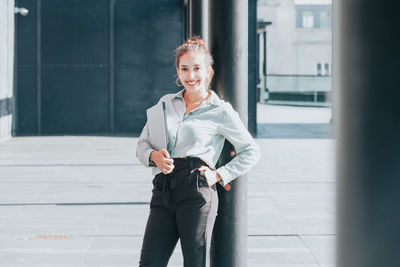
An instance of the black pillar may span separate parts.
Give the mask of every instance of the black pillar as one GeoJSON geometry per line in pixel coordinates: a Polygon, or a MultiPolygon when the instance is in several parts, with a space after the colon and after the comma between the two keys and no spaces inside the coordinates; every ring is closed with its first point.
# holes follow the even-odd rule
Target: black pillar
{"type": "Polygon", "coordinates": [[[194,36],[198,35],[208,44],[208,3],[209,0],[188,0],[188,4],[187,8],[189,20],[188,21],[188,31],[187,36],[194,36]]]}
{"type": "Polygon", "coordinates": [[[385,1],[367,0],[340,0],[335,2],[335,40],[334,44],[335,62],[334,75],[335,99],[338,151],[337,157],[338,167],[338,198],[337,267],[365,267],[400,266],[400,115],[400,81],[399,64],[400,60],[399,21],[400,3],[394,0],[385,1]]]}
{"type": "Polygon", "coordinates": [[[258,77],[257,54],[258,56],[257,49],[258,48],[257,41],[257,0],[249,0],[248,3],[248,128],[250,132],[255,137],[257,133],[257,89],[258,77]]]}
{"type": "MultiPolygon", "coordinates": [[[[209,42],[215,61],[215,74],[212,87],[217,93],[221,97],[230,102],[240,115],[243,121],[247,126],[248,98],[248,2],[240,0],[220,0],[216,1],[210,1],[210,38],[209,42]]],[[[212,266],[217,267],[233,266],[242,267],[247,266],[247,176],[241,176],[231,183],[232,187],[229,192],[219,187],[220,205],[214,231],[214,238],[212,246],[212,266]]],[[[227,161],[230,157],[229,153],[231,149],[227,146],[222,153],[221,159],[227,161]]]]}

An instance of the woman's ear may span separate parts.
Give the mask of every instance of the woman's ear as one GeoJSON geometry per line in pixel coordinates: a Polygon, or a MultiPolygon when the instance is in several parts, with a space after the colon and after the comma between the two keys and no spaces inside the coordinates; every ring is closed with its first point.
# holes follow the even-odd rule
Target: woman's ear
{"type": "Polygon", "coordinates": [[[210,68],[207,70],[207,74],[209,82],[211,82],[212,78],[213,78],[214,72],[212,68],[210,68]]]}

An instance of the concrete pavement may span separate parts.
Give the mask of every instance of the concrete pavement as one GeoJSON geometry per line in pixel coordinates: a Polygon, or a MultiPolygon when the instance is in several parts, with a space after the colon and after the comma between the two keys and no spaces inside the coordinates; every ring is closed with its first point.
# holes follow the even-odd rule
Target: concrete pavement
{"type": "MultiPolygon", "coordinates": [[[[99,137],[67,137],[17,137],[0,143],[0,266],[111,266],[137,266],[142,238],[149,209],[148,205],[151,195],[151,170],[142,167],[134,155],[137,138],[99,137]]],[[[334,212],[335,187],[334,166],[334,140],[328,137],[282,138],[272,136],[268,138],[256,138],[262,150],[262,159],[249,174],[248,213],[248,267],[334,267],[334,212]]],[[[183,266],[179,243],[168,266],[183,266]]],[[[319,115],[320,120],[302,121],[298,119],[282,121],[288,124],[318,123],[325,124],[324,117],[319,115]]],[[[265,124],[279,123],[279,121],[263,121],[264,112],[258,121],[265,124]]],[[[315,113],[328,110],[309,110],[315,113]]],[[[289,112],[285,107],[282,112],[289,112]]]]}

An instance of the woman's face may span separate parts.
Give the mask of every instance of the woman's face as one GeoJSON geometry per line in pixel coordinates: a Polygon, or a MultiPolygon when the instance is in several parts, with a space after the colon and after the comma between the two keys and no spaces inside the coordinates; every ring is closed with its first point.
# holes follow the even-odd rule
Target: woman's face
{"type": "Polygon", "coordinates": [[[195,92],[201,90],[206,90],[207,88],[208,78],[210,77],[211,73],[210,67],[206,65],[206,57],[202,52],[190,51],[184,54],[180,57],[179,64],[179,68],[177,68],[177,72],[178,76],[186,90],[191,92],[195,92]]]}

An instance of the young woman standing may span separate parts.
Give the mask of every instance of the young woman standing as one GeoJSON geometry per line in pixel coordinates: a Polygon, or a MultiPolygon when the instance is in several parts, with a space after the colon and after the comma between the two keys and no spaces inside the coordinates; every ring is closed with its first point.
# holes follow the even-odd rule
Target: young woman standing
{"type": "Polygon", "coordinates": [[[146,124],[138,140],[136,155],[143,165],[153,168],[154,177],[153,182],[154,187],[150,207],[150,212],[144,236],[140,259],[140,267],[150,266],[159,267],[166,266],[179,238],[181,243],[185,267],[197,267],[210,266],[210,243],[218,206],[218,197],[216,189],[217,182],[224,186],[237,177],[249,171],[256,163],[260,156],[259,148],[230,104],[220,99],[213,91],[208,88],[214,73],[212,67],[213,61],[205,43],[199,37],[192,37],[177,48],[175,61],[177,74],[177,84],[185,88],[175,94],[164,95],[160,100],[166,103],[168,142],[167,148],[157,151],[153,149],[149,141],[149,131],[146,124]],[[223,147],[226,138],[235,148],[236,155],[229,163],[217,169],[215,167],[223,147]]]}

